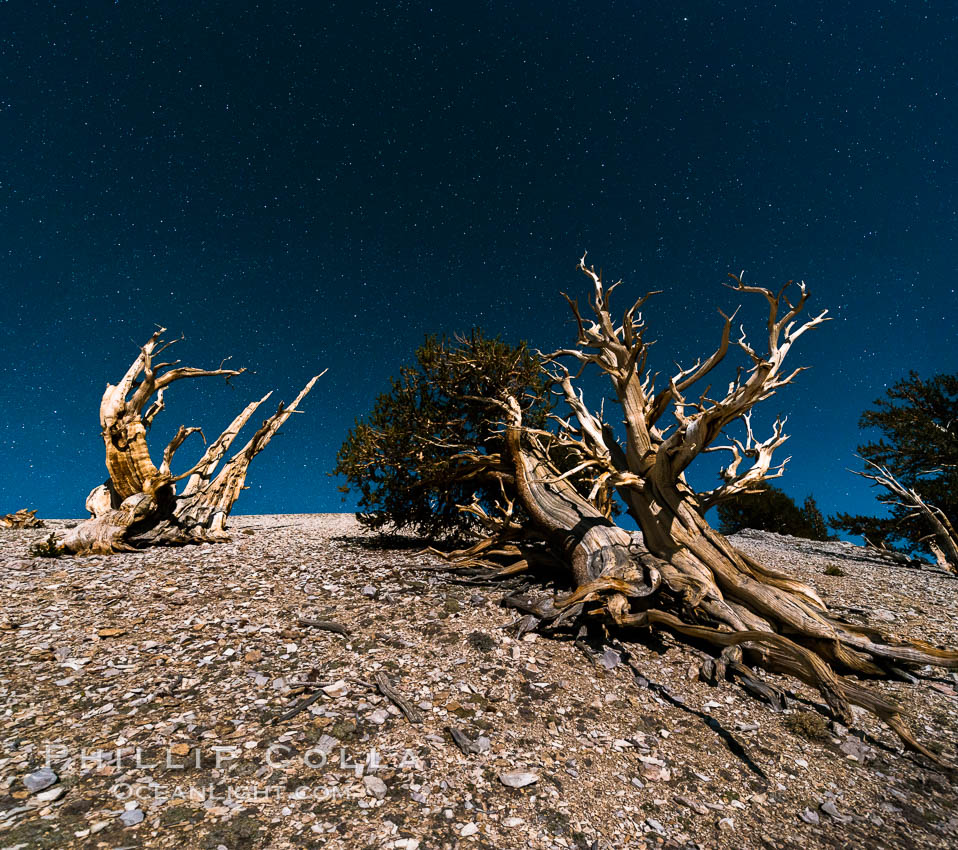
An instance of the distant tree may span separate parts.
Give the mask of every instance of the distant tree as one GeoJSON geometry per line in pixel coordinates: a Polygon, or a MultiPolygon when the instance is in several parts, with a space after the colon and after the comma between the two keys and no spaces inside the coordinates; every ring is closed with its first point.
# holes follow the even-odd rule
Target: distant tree
{"type": "Polygon", "coordinates": [[[829,533],[827,522],[817,505],[813,495],[809,494],[803,502],[802,512],[806,527],[806,533],[798,536],[803,536],[813,540],[826,541],[835,539],[835,536],[829,533]]]}
{"type": "Polygon", "coordinates": [[[507,393],[521,401],[523,418],[532,427],[543,427],[551,407],[547,382],[538,357],[522,342],[515,346],[474,328],[467,337],[428,336],[414,354],[414,363],[401,367],[399,377],[391,380],[391,388],[378,396],[370,413],[354,423],[338,453],[334,473],[347,479],[341,492],[359,492],[360,522],[374,530],[410,530],[430,538],[458,537],[476,528],[477,514],[460,506],[473,505],[479,510],[489,509],[502,498],[504,482],[512,483],[512,464],[504,458],[504,431],[485,400],[507,393]]]}
{"type": "Polygon", "coordinates": [[[930,552],[956,569],[958,558],[954,529],[958,514],[958,374],[940,374],[924,380],[914,371],[886,390],[886,398],[876,399],[873,409],[865,410],[860,420],[861,428],[878,428],[881,435],[878,440],[859,446],[858,451],[867,468],[860,473],[883,488],[878,500],[892,509],[887,517],[839,514],[830,519],[831,527],[864,536],[872,545],[930,552]]]}
{"type": "Polygon", "coordinates": [[[733,534],[745,528],[760,530],[817,540],[831,540],[825,521],[813,497],[809,495],[801,508],[783,491],[771,485],[765,485],[757,492],[739,494],[717,505],[717,510],[721,531],[726,534],[733,534]]]}

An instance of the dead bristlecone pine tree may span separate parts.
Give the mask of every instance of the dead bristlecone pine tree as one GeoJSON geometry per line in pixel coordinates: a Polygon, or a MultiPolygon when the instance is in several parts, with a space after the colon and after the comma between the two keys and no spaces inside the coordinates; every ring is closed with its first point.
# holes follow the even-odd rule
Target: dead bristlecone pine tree
{"type": "Polygon", "coordinates": [[[801,336],[825,322],[825,313],[802,320],[808,295],[804,283],[788,283],[778,292],[746,284],[740,276],[730,276],[732,292],[766,302],[767,323],[762,346],[753,346],[743,331],[732,338],[733,316],[725,316],[718,346],[710,356],[664,379],[646,365],[651,346],[640,310],[653,292],[641,297],[616,320],[611,305],[612,290],[583,258],[579,265],[590,286],[588,317],[567,296],[577,328],[576,346],[542,356],[568,415],[551,430],[524,427],[521,398],[507,392],[486,402],[505,432],[507,452],[492,459],[476,446],[460,445],[458,459],[472,459],[478,471],[496,463],[503,496],[495,511],[487,504],[462,505],[488,530],[488,537],[450,556],[466,571],[495,566],[498,580],[524,571],[536,576],[571,577],[572,592],[558,596],[529,584],[503,601],[527,615],[522,629],[598,624],[622,636],[649,628],[664,629],[716,651],[702,666],[703,678],[737,678],[750,693],[784,706],[784,691],[758,669],[794,676],[818,689],[835,717],[850,723],[853,706],[861,706],[884,720],[909,747],[938,759],[912,735],[896,704],[848,675],[895,678],[904,669],[928,665],[958,669],[958,653],[843,622],[811,587],[744,554],[705,520],[706,509],[782,473],[771,461],[774,450],[787,439],[778,420],[764,442],[754,437],[749,411],[795,379],[802,369],[785,369],[785,359],[801,336]],[[609,379],[624,428],[619,432],[588,406],[574,380],[586,369],[597,369],[609,379]],[[697,457],[708,451],[727,451],[731,458],[714,490],[698,492],[686,481],[686,470],[697,457]],[[728,389],[716,395],[709,381],[730,350],[739,352],[745,363],[721,383],[728,389]],[[614,522],[608,506],[614,492],[642,531],[641,541],[614,522]],[[736,425],[741,429],[738,439],[727,433],[736,425]]]}
{"type": "Polygon", "coordinates": [[[0,516],[0,527],[5,528],[23,529],[38,528],[44,528],[44,522],[40,519],[36,517],[36,510],[21,509],[11,514],[0,516]]]}
{"type": "Polygon", "coordinates": [[[280,403],[275,413],[268,417],[240,450],[219,466],[246,423],[271,394],[249,404],[205,450],[201,458],[184,472],[172,473],[173,456],[190,435],[203,433],[199,427],[181,426],[162,453],[158,467],[153,460],[146,439],[154,419],[164,408],[164,391],[179,380],[220,376],[228,380],[243,373],[246,369],[203,369],[179,366],[179,362],[157,362],[158,356],[179,340],[163,341],[161,327],[141,349],[140,353],[118,384],[108,384],[100,405],[100,419],[109,479],[90,493],[85,504],[92,517],[42,544],[43,554],[107,554],[155,545],[177,545],[228,540],[226,521],[244,484],[250,462],[264,448],[309,392],[322,373],[312,378],[289,406],[280,403]]]}
{"type": "Polygon", "coordinates": [[[925,539],[939,566],[951,572],[958,573],[958,532],[951,520],[939,507],[927,503],[915,488],[907,486],[886,467],[862,457],[870,471],[859,471],[855,474],[870,480],[885,489],[887,495],[879,500],[883,503],[903,507],[912,513],[905,518],[922,517],[932,531],[925,539]]]}

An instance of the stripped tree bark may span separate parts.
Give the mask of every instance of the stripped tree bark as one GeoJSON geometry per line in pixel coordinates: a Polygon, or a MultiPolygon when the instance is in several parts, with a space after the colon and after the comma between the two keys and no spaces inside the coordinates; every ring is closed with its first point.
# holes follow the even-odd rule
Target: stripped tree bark
{"type": "Polygon", "coordinates": [[[576,346],[544,356],[557,390],[571,414],[553,432],[523,427],[518,399],[507,397],[487,400],[505,426],[514,474],[514,489],[504,486],[503,513],[497,529],[494,517],[483,515],[491,536],[454,556],[464,563],[495,565],[499,577],[531,565],[530,528],[518,529],[510,514],[517,499],[554,560],[566,567],[574,590],[561,598],[531,592],[505,600],[547,627],[589,616],[621,630],[662,628],[715,649],[718,656],[702,670],[707,679],[723,672],[740,679],[748,691],[785,699],[773,685],[758,678],[752,666],[796,677],[818,688],[834,715],[847,722],[855,704],[881,717],[909,747],[936,759],[910,732],[896,705],[846,675],[894,676],[903,668],[928,664],[958,669],[958,652],[937,649],[921,642],[892,639],[872,629],[843,622],[829,612],[813,588],[785,574],[769,569],[737,549],[705,521],[704,510],[722,499],[747,490],[782,470],[771,465],[772,452],[785,441],[784,420],[776,421],[771,438],[757,443],[751,431],[750,410],[796,378],[802,369],[784,370],[784,359],[800,336],[827,320],[825,312],[800,322],[808,295],[804,284],[789,283],[776,293],[731,276],[733,292],[765,299],[768,310],[766,350],[760,355],[743,332],[732,342],[733,315],[725,317],[718,347],[710,357],[672,375],[660,389],[646,364],[649,348],[640,309],[653,293],[643,296],[616,322],[609,303],[612,290],[583,258],[578,267],[589,279],[591,319],[584,318],[576,302],[567,297],[578,327],[576,346]],[[566,363],[572,359],[581,370],[596,367],[609,377],[624,418],[624,446],[607,422],[588,408],[566,363]],[[733,454],[718,488],[698,494],[686,482],[685,471],[702,452],[725,449],[733,454]],[[724,360],[732,347],[747,358],[719,400],[709,397],[709,386],[693,400],[687,394],[724,360]],[[614,489],[642,531],[642,543],[614,523],[605,507],[614,489]],[[714,442],[735,422],[744,422],[747,440],[715,446],[714,442]],[[588,499],[570,481],[572,474],[592,476],[593,486],[588,499]],[[744,456],[753,461],[748,469],[739,469],[744,456]],[[660,424],[667,413],[673,421],[667,428],[660,424]]]}
{"type": "Polygon", "coordinates": [[[280,403],[275,413],[266,419],[242,449],[236,452],[217,472],[217,467],[257,408],[268,400],[270,394],[248,405],[206,449],[199,461],[185,471],[174,475],[171,466],[175,453],[192,434],[202,434],[201,428],[181,426],[164,450],[159,467],[153,463],[146,438],[155,418],[164,408],[164,392],[177,380],[222,376],[228,381],[246,369],[202,369],[179,366],[179,362],[157,362],[156,358],[178,340],[163,341],[161,327],[144,346],[119,383],[108,385],[101,400],[100,419],[109,479],[90,493],[85,504],[92,518],[53,538],[46,544],[62,554],[104,554],[154,545],[174,545],[227,540],[226,521],[243,486],[250,463],[299,405],[321,375],[313,376],[290,406],[280,403]],[[185,479],[183,490],[177,494],[176,484],[185,479]]]}

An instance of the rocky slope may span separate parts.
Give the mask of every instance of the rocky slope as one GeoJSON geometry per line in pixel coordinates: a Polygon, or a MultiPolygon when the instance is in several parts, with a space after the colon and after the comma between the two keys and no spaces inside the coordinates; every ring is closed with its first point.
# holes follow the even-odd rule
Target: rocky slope
{"type": "MultiPolygon", "coordinates": [[[[866,715],[847,730],[820,716],[818,695],[793,682],[789,710],[776,714],[729,682],[713,689],[696,678],[700,655],[663,633],[626,646],[530,636],[515,640],[515,612],[499,607],[497,589],[463,583],[438,570],[442,562],[400,542],[385,546],[344,515],[236,517],[233,543],[81,559],[27,557],[27,546],[50,531],[0,531],[0,848],[357,848],[954,847],[958,841],[958,798],[950,777],[900,749],[894,734],[866,715]]],[[[943,645],[958,646],[958,579],[932,569],[903,566],[842,543],[825,544],[751,532],[736,537],[739,547],[810,582],[846,617],[943,645]]],[[[950,762],[958,762],[958,696],[955,676],[928,669],[914,682],[873,684],[901,698],[914,729],[950,762]]]]}

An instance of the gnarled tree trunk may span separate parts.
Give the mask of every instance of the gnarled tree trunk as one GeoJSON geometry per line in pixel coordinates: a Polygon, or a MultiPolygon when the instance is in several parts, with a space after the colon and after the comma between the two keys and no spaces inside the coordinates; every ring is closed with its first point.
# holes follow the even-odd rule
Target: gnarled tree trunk
{"type": "Polygon", "coordinates": [[[51,541],[60,553],[103,554],[153,545],[171,545],[228,540],[225,529],[228,516],[243,486],[250,462],[262,450],[311,389],[320,375],[312,378],[289,407],[281,403],[275,413],[267,418],[251,438],[215,475],[216,468],[248,420],[270,395],[248,405],[206,450],[200,460],[184,473],[174,474],[170,468],[175,453],[190,435],[201,432],[201,428],[181,426],[164,450],[159,468],[153,463],[146,437],[156,415],[164,409],[164,390],[175,381],[189,378],[223,376],[228,380],[246,370],[219,369],[207,370],[155,362],[155,358],[176,341],[164,343],[161,328],[151,337],[119,383],[107,386],[100,405],[100,419],[109,479],[90,493],[85,504],[93,517],[51,541]],[[177,494],[176,484],[187,478],[183,491],[177,494]]]}
{"type": "MultiPolygon", "coordinates": [[[[818,688],[836,717],[849,720],[851,705],[859,705],[881,717],[910,747],[936,759],[909,731],[896,706],[846,675],[895,676],[901,668],[928,664],[958,669],[958,652],[935,649],[920,642],[892,641],[875,630],[844,623],[832,616],[812,587],[766,567],[737,550],[703,518],[706,508],[781,472],[771,467],[771,452],[786,440],[779,420],[770,439],[760,443],[752,438],[750,408],[793,380],[800,370],[782,372],[785,355],[798,337],[824,320],[824,314],[798,325],[796,319],[808,297],[803,283],[793,304],[789,284],[776,294],[734,278],[734,291],[763,295],[769,306],[767,354],[759,356],[742,335],[736,344],[752,363],[747,372],[740,369],[722,400],[710,399],[707,388],[696,401],[687,401],[683,393],[717,367],[729,349],[732,317],[726,317],[720,345],[708,359],[678,373],[656,393],[654,374],[644,371],[649,346],[642,340],[645,327],[638,310],[649,296],[638,300],[618,326],[610,314],[609,297],[600,276],[582,262],[579,267],[592,279],[594,321],[586,322],[570,299],[578,327],[578,348],[558,351],[546,358],[572,416],[553,433],[523,428],[516,398],[490,399],[490,405],[502,410],[510,456],[515,469],[513,500],[518,501],[559,562],[567,568],[574,589],[568,596],[519,606],[548,625],[584,615],[601,615],[620,629],[662,627],[717,649],[717,657],[702,668],[708,679],[722,672],[739,678],[747,689],[771,700],[785,702],[780,690],[758,678],[749,664],[796,677],[818,688]],[[619,443],[610,427],[589,410],[560,359],[570,357],[609,375],[624,415],[625,445],[619,443]],[[733,460],[722,474],[721,486],[698,495],[686,482],[684,471],[700,452],[721,449],[732,451],[733,460]],[[597,507],[610,489],[616,490],[642,531],[641,545],[597,507]],[[733,422],[745,422],[747,441],[711,448],[713,442],[733,422]],[[587,499],[571,482],[571,477],[587,470],[595,483],[587,499]],[[551,458],[556,447],[576,465],[561,470],[551,458]],[[664,430],[657,423],[669,411],[676,422],[664,430]],[[738,471],[743,456],[753,460],[750,469],[738,471]]],[[[475,562],[474,554],[494,552],[494,543],[486,540],[464,553],[475,562]]],[[[510,501],[506,540],[517,536],[510,501]]],[[[516,548],[503,547],[500,554],[515,554],[516,548]]]]}

